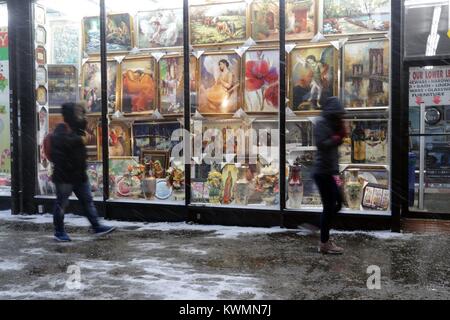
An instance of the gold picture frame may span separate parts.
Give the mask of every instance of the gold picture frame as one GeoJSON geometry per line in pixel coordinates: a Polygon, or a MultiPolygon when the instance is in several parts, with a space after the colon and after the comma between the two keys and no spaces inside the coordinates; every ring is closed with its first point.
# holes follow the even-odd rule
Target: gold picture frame
{"type": "MultiPolygon", "coordinates": [[[[84,63],[81,68],[81,86],[80,99],[86,102],[87,115],[101,115],[102,110],[101,99],[101,63],[100,58],[92,58],[84,63]],[[98,83],[98,88],[90,88],[86,93],[86,68],[91,64],[95,64],[98,66],[98,70],[92,70],[92,72],[99,73],[94,76],[99,77],[94,81],[98,83]],[[93,112],[88,109],[95,104],[93,112]],[[90,93],[91,97],[86,98],[90,93]],[[97,89],[97,93],[93,90],[97,89]]],[[[108,113],[113,113],[117,110],[120,110],[120,99],[118,99],[120,92],[120,86],[119,75],[121,71],[119,63],[114,59],[110,57],[107,59],[108,75],[111,70],[110,68],[115,68],[115,78],[108,76],[108,86],[111,86],[107,89],[108,99],[112,96],[116,97],[114,101],[108,101],[108,113]],[[114,78],[114,83],[110,83],[114,78]]]]}
{"type": "Polygon", "coordinates": [[[159,112],[164,115],[182,115],[184,111],[184,80],[184,56],[181,54],[169,54],[161,58],[157,64],[157,87],[158,95],[157,93],[158,108],[159,112]],[[178,75],[181,80],[177,79],[170,79],[172,80],[179,81],[175,95],[175,101],[168,102],[163,99],[164,95],[163,92],[166,87],[163,84],[164,79],[162,79],[162,62],[169,59],[176,59],[180,62],[178,75]],[[177,112],[171,112],[165,109],[170,109],[180,110],[177,112]],[[180,93],[178,90],[181,89],[181,93],[181,97],[176,96],[180,93]],[[171,105],[167,108],[167,104],[171,105]],[[175,106],[172,104],[175,103],[175,106]],[[179,107],[176,106],[179,104],[179,107]]]}
{"type": "MultiPolygon", "coordinates": [[[[195,47],[204,47],[232,45],[240,44],[245,42],[248,38],[250,34],[250,30],[249,21],[251,20],[249,15],[250,13],[249,6],[246,1],[221,1],[223,2],[218,2],[202,4],[190,5],[189,8],[189,37],[191,40],[191,45],[195,47]],[[245,22],[244,34],[239,40],[231,41],[227,41],[208,43],[197,43],[193,41],[194,37],[193,30],[193,16],[194,18],[193,10],[203,7],[213,7],[231,5],[231,7],[238,4],[245,6],[245,15],[244,24],[245,22]]],[[[211,26],[213,22],[211,18],[210,21],[202,21],[211,26]]],[[[220,32],[221,26],[216,23],[216,28],[214,28],[220,32]]],[[[223,28],[227,28],[228,31],[224,32],[231,32],[228,26],[223,25],[223,28]]]]}
{"type": "MultiPolygon", "coordinates": [[[[201,114],[215,115],[234,114],[243,104],[243,97],[242,92],[243,88],[242,69],[242,59],[235,51],[221,51],[219,52],[205,53],[198,59],[196,69],[196,76],[197,82],[196,89],[198,102],[196,108],[201,114]],[[202,82],[204,77],[202,76],[203,66],[203,61],[209,57],[216,57],[209,62],[215,65],[215,63],[219,64],[220,60],[224,59],[228,61],[232,57],[235,62],[234,69],[234,74],[231,75],[239,78],[237,79],[232,79],[232,86],[227,93],[236,94],[235,98],[236,100],[235,106],[230,107],[228,112],[215,112],[212,107],[208,106],[208,108],[202,106],[202,102],[211,104],[208,100],[208,96],[203,96],[208,94],[208,90],[217,85],[216,84],[211,87],[205,88],[202,82]],[[205,93],[202,93],[203,89],[205,93]]],[[[218,100],[221,94],[211,94],[217,101],[212,102],[222,103],[219,105],[214,108],[228,108],[227,104],[223,107],[224,103],[218,100]]],[[[214,82],[213,75],[209,73],[209,83],[214,82]]],[[[230,62],[228,67],[229,69],[231,64],[230,62]]]]}
{"type": "MultiPolygon", "coordinates": [[[[333,92],[328,92],[328,95],[333,96],[340,96],[339,73],[340,75],[340,52],[335,47],[328,43],[324,44],[312,45],[301,45],[297,46],[289,53],[287,61],[288,68],[287,77],[287,89],[289,100],[289,106],[295,113],[299,112],[303,114],[316,114],[321,111],[319,97],[317,97],[317,104],[315,109],[313,103],[308,104],[308,99],[304,99],[304,95],[308,95],[313,96],[313,87],[310,88],[300,85],[301,89],[301,93],[294,93],[295,86],[293,76],[294,68],[305,68],[305,61],[293,61],[296,52],[303,50],[305,51],[305,55],[302,59],[307,60],[310,56],[314,56],[315,58],[316,67],[321,68],[317,64],[321,63],[321,57],[327,48],[333,56],[330,60],[332,65],[327,68],[332,68],[333,80],[328,86],[333,92]],[[301,104],[296,103],[298,95],[302,100],[301,104]],[[319,53],[319,58],[315,57],[319,53]]],[[[308,77],[303,77],[299,76],[299,80],[306,85],[306,81],[313,82],[312,66],[308,77]]],[[[319,95],[316,87],[314,94],[319,95]]],[[[324,94],[323,87],[321,94],[324,94]]]]}
{"type": "Polygon", "coordinates": [[[140,55],[126,58],[121,62],[118,82],[120,90],[119,89],[118,99],[120,107],[119,110],[126,115],[148,115],[153,113],[158,107],[158,71],[159,66],[155,58],[149,55],[140,55]],[[140,82],[144,80],[148,82],[151,80],[154,84],[144,84],[146,89],[142,89],[143,84],[133,85],[131,81],[129,88],[124,82],[124,73],[127,73],[127,80],[133,81],[136,76],[136,72],[144,72],[139,77],[141,77],[140,82]],[[151,94],[153,94],[153,100],[150,101],[151,105],[145,104],[145,99],[150,99],[151,94]],[[145,66],[143,71],[141,70],[143,67],[136,63],[142,62],[149,63],[149,65],[145,66]],[[144,108],[149,108],[148,110],[138,111],[134,111],[133,108],[138,108],[138,110],[144,108]],[[125,85],[127,86],[127,90],[130,90],[129,94],[125,96],[125,85]],[[146,67],[150,72],[147,77],[145,73],[148,70],[145,70],[146,67]],[[128,70],[126,69],[129,62],[130,66],[128,70]],[[127,98],[127,102],[123,100],[127,98]],[[135,95],[142,95],[139,97],[135,95]]]}

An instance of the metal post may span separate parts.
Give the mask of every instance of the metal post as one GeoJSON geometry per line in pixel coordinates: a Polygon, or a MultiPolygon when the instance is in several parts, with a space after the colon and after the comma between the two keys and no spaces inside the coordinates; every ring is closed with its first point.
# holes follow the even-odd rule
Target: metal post
{"type": "MultiPolygon", "coordinates": [[[[109,159],[108,136],[108,105],[107,82],[107,57],[106,34],[106,15],[105,0],[100,0],[100,40],[101,48],[100,46],[101,66],[101,87],[102,113],[101,117],[102,139],[102,146],[103,174],[103,195],[104,201],[109,200],[109,159]]],[[[107,216],[107,206],[105,206],[105,216],[107,216]]]]}
{"type": "Polygon", "coordinates": [[[280,20],[279,18],[280,42],[280,75],[279,79],[280,87],[279,116],[279,128],[280,132],[279,147],[280,157],[279,155],[280,169],[280,180],[279,184],[280,200],[280,209],[283,210],[286,208],[286,141],[286,61],[285,38],[285,0],[280,0],[279,3],[280,20]]]}
{"type": "Polygon", "coordinates": [[[420,169],[419,176],[419,209],[422,210],[424,209],[424,183],[425,171],[424,173],[425,167],[425,135],[424,137],[425,131],[425,115],[426,107],[423,102],[420,106],[420,138],[419,149],[420,147],[419,154],[419,171],[420,169]]]}
{"type": "Polygon", "coordinates": [[[184,146],[183,154],[185,161],[185,203],[187,207],[190,203],[191,189],[191,172],[190,139],[190,78],[189,74],[190,62],[190,50],[189,27],[189,0],[183,0],[183,34],[184,80],[184,132],[186,133],[183,138],[184,146]]]}

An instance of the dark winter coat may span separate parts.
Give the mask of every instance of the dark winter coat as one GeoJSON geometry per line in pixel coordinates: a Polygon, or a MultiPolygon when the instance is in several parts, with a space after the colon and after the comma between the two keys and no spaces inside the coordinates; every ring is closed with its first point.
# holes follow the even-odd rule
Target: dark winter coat
{"type": "Polygon", "coordinates": [[[314,125],[314,134],[317,150],[314,173],[321,174],[335,175],[339,174],[339,157],[338,148],[341,143],[342,145],[342,133],[343,129],[341,117],[345,114],[345,110],[337,97],[329,97],[326,101],[322,108],[322,113],[314,125]],[[341,139],[332,138],[339,135],[341,139]]]}
{"type": "Polygon", "coordinates": [[[54,183],[78,184],[87,182],[87,176],[86,172],[87,166],[87,150],[85,145],[81,136],[70,129],[65,123],[61,123],[55,129],[51,138],[51,158],[54,166],[52,179],[54,183]]]}

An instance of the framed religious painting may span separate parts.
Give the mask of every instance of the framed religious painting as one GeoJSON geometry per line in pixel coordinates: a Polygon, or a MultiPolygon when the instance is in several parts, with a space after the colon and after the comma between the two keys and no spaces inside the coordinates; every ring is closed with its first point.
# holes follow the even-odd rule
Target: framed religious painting
{"type": "Polygon", "coordinates": [[[244,102],[244,110],[247,112],[278,112],[279,108],[279,50],[259,50],[255,51],[247,51],[245,54],[245,69],[244,102]]]}
{"type": "Polygon", "coordinates": [[[184,65],[184,58],[178,55],[176,56],[169,56],[162,58],[159,62],[159,98],[160,112],[163,114],[179,114],[184,112],[184,79],[183,75],[184,65]]]}
{"type": "Polygon", "coordinates": [[[343,100],[346,108],[388,107],[390,96],[390,55],[389,40],[385,39],[376,40],[349,42],[344,46],[343,67],[344,98],[343,100]]]}
{"type": "Polygon", "coordinates": [[[214,45],[224,43],[235,43],[244,42],[247,38],[247,1],[238,1],[236,2],[231,2],[195,5],[191,5],[189,14],[190,20],[190,37],[192,45],[214,45]]]}
{"type": "MultiPolygon", "coordinates": [[[[86,104],[87,113],[101,113],[102,104],[101,97],[101,64],[99,60],[89,60],[82,66],[81,77],[82,88],[81,93],[81,98],[86,104]]],[[[116,111],[118,88],[118,83],[117,79],[118,73],[118,63],[114,60],[107,60],[107,84],[108,112],[112,113],[116,111]]]]}
{"type": "Polygon", "coordinates": [[[46,9],[43,7],[39,5],[35,4],[34,9],[34,15],[36,24],[41,25],[45,25],[46,23],[46,9]]]}
{"type": "Polygon", "coordinates": [[[35,58],[38,65],[43,65],[47,64],[47,53],[46,49],[42,46],[38,46],[35,51],[35,58]]]}
{"type": "Polygon", "coordinates": [[[37,28],[36,26],[35,36],[35,40],[37,44],[45,45],[47,42],[47,33],[46,29],[42,26],[38,26],[37,28]]]}
{"type": "Polygon", "coordinates": [[[318,46],[299,47],[295,49],[290,53],[289,62],[289,94],[291,107],[293,111],[302,111],[321,110],[323,101],[328,97],[338,95],[338,52],[333,46],[327,45],[316,45],[318,46]]]}
{"type": "Polygon", "coordinates": [[[388,32],[390,27],[391,13],[391,0],[355,0],[351,1],[331,0],[323,0],[323,35],[359,35],[367,33],[379,33],[388,32]]]}
{"type": "Polygon", "coordinates": [[[169,151],[164,151],[146,150],[142,150],[140,162],[144,164],[147,163],[151,163],[154,176],[158,179],[166,178],[166,172],[169,167],[170,154],[169,151]]]}
{"type": "Polygon", "coordinates": [[[285,7],[285,12],[286,16],[285,20],[286,30],[286,40],[295,40],[312,39],[317,32],[317,16],[316,14],[319,0],[286,0],[285,7]]]}
{"type": "Polygon", "coordinates": [[[49,79],[48,83],[49,91],[49,104],[50,108],[59,107],[64,103],[71,102],[78,102],[78,73],[77,69],[72,65],[48,65],[48,69],[49,79]]]}
{"type": "Polygon", "coordinates": [[[142,11],[137,13],[137,46],[140,48],[160,48],[179,47],[183,45],[183,8],[177,8],[175,9],[163,9],[151,11],[142,11]]]}
{"type": "Polygon", "coordinates": [[[127,157],[132,155],[132,148],[131,125],[125,122],[120,122],[112,122],[109,126],[109,135],[108,139],[109,151],[109,157],[127,157]]]}
{"type": "Polygon", "coordinates": [[[44,106],[47,104],[48,100],[48,94],[47,90],[45,86],[39,86],[36,90],[36,101],[37,101],[39,105],[44,106]]]}
{"type": "Polygon", "coordinates": [[[98,134],[100,129],[101,131],[100,122],[100,118],[95,116],[94,117],[90,116],[88,117],[87,118],[86,133],[85,138],[86,136],[86,141],[85,143],[87,148],[88,154],[88,160],[93,161],[97,160],[98,158],[98,134]]]}
{"type": "Polygon", "coordinates": [[[213,54],[204,54],[199,58],[198,91],[198,112],[206,114],[221,114],[234,113],[240,106],[242,99],[241,94],[242,90],[241,71],[241,59],[238,54],[231,52],[213,54]]]}
{"type": "Polygon", "coordinates": [[[389,208],[389,190],[386,186],[374,184],[369,183],[364,187],[362,199],[362,208],[372,210],[387,211],[389,208]]]}
{"type": "Polygon", "coordinates": [[[256,0],[251,3],[250,17],[251,15],[251,36],[253,40],[260,41],[279,41],[279,0],[256,0]]]}
{"type": "MultiPolygon", "coordinates": [[[[133,36],[133,28],[132,17],[127,13],[121,13],[117,14],[111,14],[107,15],[106,32],[106,37],[107,51],[111,51],[120,52],[129,51],[134,47],[133,36]]],[[[83,18],[83,47],[85,52],[89,54],[98,54],[100,51],[100,20],[98,16],[93,17],[87,17],[83,18]]]]}
{"type": "Polygon", "coordinates": [[[235,187],[238,177],[239,170],[238,169],[234,164],[226,164],[222,170],[222,204],[230,204],[234,202],[235,198],[235,191],[236,193],[235,187]]]}
{"type": "Polygon", "coordinates": [[[154,58],[147,56],[141,56],[123,60],[121,64],[121,111],[126,114],[137,113],[150,113],[156,109],[157,103],[156,63],[154,58]]]}

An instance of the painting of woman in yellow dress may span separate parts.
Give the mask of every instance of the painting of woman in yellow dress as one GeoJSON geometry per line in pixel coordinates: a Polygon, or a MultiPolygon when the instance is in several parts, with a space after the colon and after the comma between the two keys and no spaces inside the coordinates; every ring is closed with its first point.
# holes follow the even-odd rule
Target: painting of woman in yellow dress
{"type": "Polygon", "coordinates": [[[238,76],[239,64],[237,55],[209,55],[201,58],[201,76],[199,94],[199,102],[198,111],[202,113],[234,113],[238,108],[238,94],[240,86],[238,76]]]}

